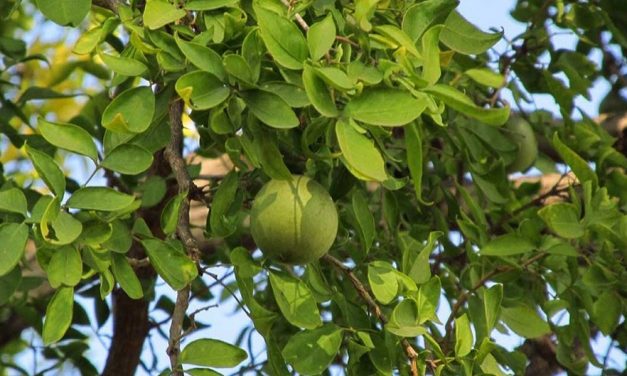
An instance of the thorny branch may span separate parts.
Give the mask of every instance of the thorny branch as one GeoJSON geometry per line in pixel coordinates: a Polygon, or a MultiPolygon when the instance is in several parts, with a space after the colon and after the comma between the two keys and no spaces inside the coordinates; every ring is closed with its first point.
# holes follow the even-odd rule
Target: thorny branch
{"type": "MultiPolygon", "coordinates": [[[[379,306],[370,294],[364,284],[357,278],[352,269],[341,263],[343,262],[328,254],[322,257],[327,262],[331,264],[347,276],[357,291],[357,292],[370,308],[374,314],[384,326],[389,321],[379,306]]],[[[406,338],[400,340],[406,355],[410,362],[411,372],[412,376],[418,376],[419,374],[417,364],[417,352],[406,338]]]]}

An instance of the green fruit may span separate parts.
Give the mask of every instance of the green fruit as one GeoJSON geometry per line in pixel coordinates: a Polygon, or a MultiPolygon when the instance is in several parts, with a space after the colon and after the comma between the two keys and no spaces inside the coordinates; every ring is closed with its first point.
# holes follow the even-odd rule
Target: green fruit
{"type": "Polygon", "coordinates": [[[294,175],[291,180],[272,180],[263,186],[255,198],[251,213],[251,232],[256,244],[266,256],[288,264],[306,264],[316,260],[328,252],[336,237],[338,226],[338,213],[333,201],[328,193],[321,185],[305,176],[294,175]]]}
{"type": "Polygon", "coordinates": [[[536,137],[530,124],[523,118],[518,117],[510,119],[506,125],[508,138],[517,145],[517,152],[516,159],[508,167],[508,172],[524,171],[531,167],[535,161],[538,153],[538,147],[536,137]]]}

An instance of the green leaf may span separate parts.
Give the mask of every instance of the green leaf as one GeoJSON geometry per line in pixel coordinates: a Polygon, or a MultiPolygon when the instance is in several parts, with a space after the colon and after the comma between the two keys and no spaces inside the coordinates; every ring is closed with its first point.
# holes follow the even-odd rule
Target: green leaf
{"type": "Polygon", "coordinates": [[[490,336],[492,330],[495,326],[497,324],[501,309],[501,303],[503,296],[503,285],[499,284],[496,284],[484,291],[483,298],[484,317],[486,325],[486,336],[490,336]]]}
{"type": "Polygon", "coordinates": [[[45,17],[62,26],[78,26],[85,17],[89,11],[91,6],[91,0],[36,0],[36,5],[45,17]]]}
{"type": "Polygon", "coordinates": [[[179,214],[181,205],[187,196],[187,192],[182,192],[171,198],[166,204],[161,214],[160,223],[161,221],[161,227],[164,233],[167,235],[173,234],[176,230],[179,218],[179,214]]]}
{"type": "Polygon", "coordinates": [[[442,100],[448,106],[463,114],[487,124],[499,126],[505,124],[509,117],[510,107],[488,109],[480,107],[474,104],[471,99],[461,92],[450,86],[441,84],[437,84],[423,89],[424,92],[431,94],[442,100]]]}
{"type": "Polygon", "coordinates": [[[501,39],[503,35],[503,32],[495,33],[488,33],[484,32],[468,21],[456,11],[452,11],[446,20],[445,27],[440,34],[440,41],[453,50],[468,55],[473,55],[480,54],[486,51],[501,39]]]}
{"type": "Polygon", "coordinates": [[[347,91],[353,89],[354,85],[352,80],[349,78],[345,72],[338,68],[332,67],[319,67],[314,69],[318,76],[325,82],[332,87],[339,90],[347,91]]]}
{"type": "Polygon", "coordinates": [[[571,244],[553,236],[548,235],[543,237],[542,242],[540,249],[550,254],[552,254],[570,257],[578,257],[579,253],[571,244]]]}
{"type": "Polygon", "coordinates": [[[272,127],[280,129],[287,129],[296,127],[300,124],[297,116],[287,103],[277,95],[261,90],[253,90],[251,91],[241,92],[240,95],[244,100],[251,112],[262,122],[272,127]]]}
{"type": "Polygon", "coordinates": [[[416,196],[420,203],[427,204],[422,197],[422,188],[423,166],[424,162],[423,157],[423,149],[421,131],[420,127],[422,123],[412,122],[404,126],[405,136],[407,165],[409,169],[416,196]]]}
{"type": "Polygon", "coordinates": [[[57,288],[62,285],[69,286],[75,286],[80,282],[82,275],[82,260],[79,252],[75,247],[66,245],[55,250],[54,251],[46,270],[50,284],[53,288],[57,288]]]}
{"type": "Polygon", "coordinates": [[[296,85],[281,81],[271,82],[264,82],[260,87],[262,90],[276,94],[287,103],[290,107],[297,108],[304,107],[310,105],[310,101],[304,89],[296,85]]]}
{"type": "Polygon", "coordinates": [[[566,164],[570,167],[581,183],[591,181],[595,190],[598,185],[598,177],[584,159],[577,154],[565,144],[561,141],[556,131],[553,135],[552,142],[555,149],[566,164]]]}
{"type": "Polygon", "coordinates": [[[125,256],[117,253],[111,253],[111,269],[116,280],[122,288],[131,299],[139,299],[143,297],[143,292],[141,284],[137,276],[125,256]]]}
{"type": "Polygon", "coordinates": [[[584,225],[580,223],[578,210],[574,205],[567,203],[555,203],[539,210],[538,214],[552,231],[559,236],[569,239],[581,238],[584,235],[585,229],[584,225]]]}
{"type": "Polygon", "coordinates": [[[503,235],[491,240],[481,248],[480,254],[486,256],[508,256],[522,254],[532,252],[536,247],[529,239],[515,234],[512,233],[503,235]]]}
{"type": "Polygon", "coordinates": [[[101,163],[101,166],[107,169],[128,175],[137,175],[147,170],[152,165],[153,159],[153,155],[145,149],[139,146],[132,144],[123,144],[118,146],[110,152],[101,163]]]}
{"type": "Polygon", "coordinates": [[[400,233],[398,238],[399,246],[402,252],[402,271],[411,278],[415,283],[420,284],[424,283],[430,280],[431,276],[431,271],[429,263],[429,257],[437,245],[438,238],[443,235],[441,231],[431,231],[429,235],[427,243],[424,245],[413,238],[406,233],[400,233]]]}
{"type": "Polygon", "coordinates": [[[339,119],[336,124],[336,136],[343,155],[343,160],[351,172],[357,177],[363,180],[386,181],[388,177],[386,172],[383,158],[378,150],[375,146],[373,141],[356,129],[357,125],[351,120],[339,119]]]}
{"type": "Polygon", "coordinates": [[[615,291],[607,290],[601,294],[598,299],[594,302],[592,314],[592,320],[599,328],[604,335],[611,335],[616,327],[618,326],[621,316],[622,308],[622,299],[615,291]]]}
{"type": "Polygon", "coordinates": [[[60,340],[64,335],[72,323],[74,299],[74,287],[62,287],[57,290],[48,304],[44,320],[42,338],[45,345],[49,345],[60,340]]]}
{"type": "Polygon", "coordinates": [[[60,167],[52,157],[45,153],[33,148],[26,144],[24,148],[37,172],[41,178],[49,188],[57,197],[62,198],[65,192],[66,182],[64,174],[60,167]]]}
{"type": "Polygon", "coordinates": [[[126,224],[118,219],[111,222],[112,234],[102,245],[103,248],[119,253],[126,253],[130,248],[132,244],[133,239],[130,231],[126,224]]]}
{"type": "Polygon", "coordinates": [[[402,30],[397,27],[393,25],[385,24],[374,26],[373,31],[379,34],[388,40],[399,46],[403,47],[406,51],[418,58],[422,57],[416,48],[414,41],[402,30]]]}
{"type": "Polygon", "coordinates": [[[41,233],[47,242],[57,245],[62,245],[69,244],[76,240],[81,234],[83,227],[81,222],[76,219],[69,213],[60,210],[59,198],[55,198],[50,200],[42,216],[40,224],[41,233]]]}
{"type": "Polygon", "coordinates": [[[140,76],[146,72],[148,68],[145,64],[135,59],[129,57],[123,56],[117,56],[109,54],[99,51],[99,56],[103,61],[107,67],[108,67],[114,72],[121,75],[131,77],[140,76]]]}
{"type": "Polygon", "coordinates": [[[436,26],[432,27],[426,31],[421,39],[422,48],[421,50],[424,60],[422,74],[422,78],[430,85],[435,84],[439,79],[441,75],[440,60],[439,36],[443,28],[440,24],[436,26]]]}
{"type": "Polygon", "coordinates": [[[346,106],[344,110],[344,115],[368,124],[386,126],[401,126],[412,121],[422,114],[427,105],[426,99],[416,99],[407,91],[392,89],[375,88],[377,89],[366,89],[358,96],[352,99],[346,106]]]}
{"type": "Polygon", "coordinates": [[[391,315],[389,322],[386,324],[385,329],[394,334],[401,337],[414,337],[427,333],[426,329],[420,325],[420,318],[418,305],[415,299],[411,298],[406,298],[395,307],[391,315]]]}
{"type": "Polygon", "coordinates": [[[192,376],[223,376],[222,374],[209,368],[188,368],[190,369],[185,369],[185,374],[192,376]]]}
{"type": "Polygon", "coordinates": [[[469,354],[472,349],[473,340],[473,336],[468,318],[466,314],[463,315],[455,319],[455,353],[457,358],[463,357],[469,354]]]}
{"type": "Polygon", "coordinates": [[[303,68],[302,78],[305,91],[314,108],[321,114],[326,117],[338,117],[339,112],[329,91],[329,88],[319,76],[315,73],[315,69],[306,63],[303,68]]]}
{"type": "Polygon", "coordinates": [[[186,255],[169,244],[158,239],[144,239],[141,242],[145,249],[152,265],[160,276],[175,290],[180,290],[192,282],[198,276],[198,271],[195,263],[186,255]]]}
{"type": "Polygon", "coordinates": [[[166,0],[147,0],[143,15],[143,22],[149,29],[154,30],[178,20],[186,15],[185,10],[177,8],[175,5],[166,0]]]}
{"type": "Polygon", "coordinates": [[[366,254],[368,252],[374,241],[376,234],[375,221],[371,211],[368,205],[368,201],[364,194],[361,190],[356,190],[352,197],[352,210],[358,225],[366,254]]]}
{"type": "Polygon", "coordinates": [[[551,328],[549,326],[539,315],[536,310],[524,305],[519,305],[514,307],[503,307],[502,309],[501,318],[509,328],[513,330],[517,334],[525,338],[536,338],[551,332],[551,328]]]}
{"type": "Polygon", "coordinates": [[[399,284],[396,270],[394,269],[392,265],[384,261],[373,261],[368,266],[368,280],[373,293],[377,300],[384,304],[388,304],[396,298],[399,290],[399,284]]]}
{"type": "Polygon", "coordinates": [[[209,367],[224,368],[231,368],[236,366],[248,358],[247,354],[243,349],[225,342],[215,339],[204,338],[193,341],[186,345],[180,355],[180,362],[184,364],[190,364],[209,367]]]}
{"type": "Polygon", "coordinates": [[[221,80],[225,80],[226,74],[223,65],[222,59],[220,55],[210,48],[203,45],[192,42],[183,41],[177,34],[174,38],[177,45],[188,61],[198,68],[214,75],[221,80]]]}
{"type": "Polygon", "coordinates": [[[46,140],[51,144],[57,147],[87,156],[95,162],[98,158],[98,152],[90,134],[82,128],[73,124],[63,123],[57,123],[49,122],[40,117],[38,124],[38,129],[46,140]]]}
{"type": "Polygon", "coordinates": [[[140,133],[146,131],[149,127],[152,121],[155,111],[155,97],[150,87],[142,86],[126,90],[114,98],[112,102],[107,106],[102,115],[102,125],[106,128],[112,131],[121,132],[140,133]]]}
{"type": "Polygon", "coordinates": [[[230,93],[230,89],[222,81],[212,74],[204,71],[194,71],[179,77],[175,85],[175,90],[188,106],[195,110],[206,110],[217,106],[229,97],[230,93]]]}
{"type": "Polygon", "coordinates": [[[10,272],[18,263],[22,258],[28,237],[29,230],[25,224],[9,223],[0,224],[0,239],[3,239],[0,243],[0,277],[10,272]]]}
{"type": "Polygon", "coordinates": [[[403,17],[402,26],[403,31],[415,42],[419,40],[423,33],[433,25],[443,23],[449,15],[459,4],[459,0],[427,0],[413,5],[408,8],[403,17]]]}
{"type": "Polygon", "coordinates": [[[434,321],[438,322],[436,312],[441,294],[441,280],[436,276],[431,278],[428,282],[421,284],[416,295],[416,300],[418,308],[418,313],[419,321],[421,324],[427,321],[434,321]]]}
{"type": "Polygon", "coordinates": [[[189,0],[184,3],[184,8],[188,10],[194,11],[211,10],[218,9],[224,7],[228,7],[233,6],[238,3],[238,0],[189,0]]]}
{"type": "Polygon", "coordinates": [[[480,84],[488,87],[499,88],[506,84],[506,80],[504,76],[491,70],[487,68],[473,68],[465,71],[464,74],[471,78],[474,81],[480,84]]]}
{"type": "Polygon", "coordinates": [[[103,31],[104,31],[102,26],[98,26],[88,30],[82,33],[76,42],[72,51],[74,53],[79,55],[90,54],[99,45],[102,40],[103,31]]]}
{"type": "Polygon", "coordinates": [[[26,216],[27,214],[27,205],[26,198],[24,194],[21,189],[15,188],[9,188],[0,192],[0,211],[3,211],[21,214],[21,215],[26,216]]]}
{"type": "Polygon", "coordinates": [[[99,248],[113,235],[113,228],[112,224],[104,222],[96,221],[87,221],[83,226],[83,230],[79,238],[79,242],[92,247],[99,248]]]}
{"type": "Polygon", "coordinates": [[[253,86],[256,82],[256,78],[251,68],[246,60],[243,56],[236,54],[227,54],[223,59],[223,64],[227,73],[232,77],[246,85],[253,86]]]}
{"type": "Polygon", "coordinates": [[[312,24],[307,32],[307,43],[311,59],[315,61],[321,59],[329,50],[335,42],[336,32],[336,27],[331,13],[329,13],[323,20],[312,24]]]}
{"type": "Polygon", "coordinates": [[[87,187],[76,190],[68,200],[66,204],[68,207],[88,210],[111,211],[121,210],[129,206],[134,201],[134,197],[130,195],[122,193],[113,189],[105,187],[87,187]]]}
{"type": "Polygon", "coordinates": [[[321,373],[327,369],[337,355],[342,342],[342,329],[332,324],[328,324],[316,329],[302,331],[290,337],[282,352],[284,359],[293,366],[295,371],[303,375],[316,375],[321,373]]]}
{"type": "Polygon", "coordinates": [[[22,281],[22,274],[20,266],[14,268],[9,272],[0,277],[0,306],[4,305],[8,302],[15,292],[19,288],[22,281]]]}
{"type": "Polygon", "coordinates": [[[269,52],[279,65],[289,69],[298,70],[302,69],[303,63],[308,57],[308,50],[307,43],[304,36],[295,24],[289,20],[269,10],[263,8],[255,1],[253,5],[260,30],[262,38],[269,52]]]}
{"type": "Polygon", "coordinates": [[[307,329],[313,329],[322,325],[319,311],[315,300],[307,284],[301,280],[282,273],[270,272],[270,281],[273,293],[280,310],[289,323],[295,326],[307,329]]]}
{"type": "Polygon", "coordinates": [[[75,218],[70,214],[64,211],[59,211],[58,213],[50,223],[51,232],[45,236],[47,241],[53,244],[60,245],[70,244],[79,237],[83,229],[82,223],[75,218]]]}
{"type": "Polygon", "coordinates": [[[233,171],[224,177],[224,178],[220,183],[212,201],[209,217],[209,221],[212,234],[217,237],[225,237],[231,235],[237,228],[237,223],[229,215],[229,210],[234,203],[239,183],[239,177],[237,173],[233,171]]]}
{"type": "Polygon", "coordinates": [[[256,156],[258,159],[265,174],[274,179],[283,180],[287,180],[291,179],[291,173],[285,164],[281,153],[279,149],[277,140],[269,129],[263,129],[258,125],[250,126],[250,129],[254,135],[255,141],[252,147],[256,156]]]}

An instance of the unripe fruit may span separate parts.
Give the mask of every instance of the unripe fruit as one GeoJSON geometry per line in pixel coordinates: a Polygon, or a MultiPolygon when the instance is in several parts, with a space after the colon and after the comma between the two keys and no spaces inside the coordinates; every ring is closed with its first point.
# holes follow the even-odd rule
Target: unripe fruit
{"type": "Polygon", "coordinates": [[[508,172],[524,171],[531,167],[535,161],[538,153],[538,147],[536,137],[530,124],[524,118],[517,117],[509,120],[506,125],[508,138],[516,144],[518,149],[516,159],[508,167],[508,172]]]}
{"type": "Polygon", "coordinates": [[[338,217],[337,210],[333,201],[329,194],[321,185],[305,176],[294,175],[291,180],[272,180],[264,185],[254,200],[251,213],[251,232],[256,244],[266,256],[288,264],[306,264],[316,260],[328,252],[336,237],[338,226],[338,217]]]}

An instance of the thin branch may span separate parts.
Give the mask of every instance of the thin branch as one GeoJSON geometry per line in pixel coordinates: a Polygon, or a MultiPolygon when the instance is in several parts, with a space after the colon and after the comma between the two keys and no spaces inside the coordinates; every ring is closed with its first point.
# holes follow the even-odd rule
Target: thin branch
{"type": "MultiPolygon", "coordinates": [[[[343,264],[341,261],[330,255],[326,254],[323,258],[324,260],[332,265],[346,275],[353,285],[362,299],[363,299],[381,323],[385,325],[389,321],[382,311],[380,307],[369,293],[365,285],[357,278],[352,269],[343,264]]],[[[411,371],[412,376],[418,376],[419,374],[417,364],[417,353],[411,344],[407,339],[403,338],[401,344],[410,363],[411,371]]]]}
{"type": "Polygon", "coordinates": [[[188,285],[177,292],[177,297],[172,317],[172,321],[169,332],[169,338],[168,347],[166,351],[169,357],[172,371],[172,375],[183,376],[183,373],[179,366],[178,358],[180,353],[180,341],[182,337],[182,326],[189,303],[190,286],[188,285]]]}
{"type": "MultiPolygon", "coordinates": [[[[169,117],[171,129],[170,143],[165,148],[164,155],[175,177],[178,187],[178,193],[186,194],[179,209],[176,233],[183,244],[187,253],[196,264],[200,257],[200,251],[197,243],[190,230],[189,215],[190,204],[188,196],[192,183],[186,168],[186,164],[182,156],[183,132],[182,116],[183,112],[183,102],[176,97],[169,102],[169,117]]],[[[178,367],[178,358],[180,351],[180,342],[183,322],[189,303],[190,287],[189,285],[178,291],[170,329],[167,353],[170,359],[173,376],[183,376],[183,372],[178,367]]]]}
{"type": "Polygon", "coordinates": [[[252,319],[251,313],[247,310],[245,305],[243,303],[237,296],[231,288],[223,282],[222,278],[219,278],[216,274],[209,272],[205,270],[204,273],[213,279],[227,291],[234,299],[238,304],[245,314],[251,318],[252,319]]]}
{"type": "MultiPolygon", "coordinates": [[[[183,141],[183,126],[182,122],[183,106],[183,102],[178,98],[173,98],[169,105],[169,110],[171,129],[171,136],[169,144],[165,148],[164,154],[169,164],[177,182],[179,193],[189,194],[192,184],[191,179],[187,171],[186,164],[181,154],[181,150],[183,141]]],[[[184,246],[189,256],[196,262],[199,260],[200,252],[195,239],[190,232],[189,213],[190,201],[187,196],[182,200],[179,212],[177,226],[177,234],[184,246]]]]}
{"type": "MultiPolygon", "coordinates": [[[[519,268],[516,266],[507,266],[503,267],[498,267],[485,275],[469,290],[462,292],[457,298],[455,303],[451,309],[451,312],[445,324],[445,333],[451,333],[452,323],[458,312],[467,300],[471,294],[480,288],[491,279],[496,276],[519,268]]],[[[521,269],[525,269],[530,265],[546,256],[547,252],[540,252],[520,265],[521,269]]]]}
{"type": "MultiPolygon", "coordinates": [[[[297,11],[294,16],[295,16],[296,21],[298,22],[300,26],[305,32],[309,30],[309,26],[307,23],[297,11]]],[[[292,11],[293,5],[290,1],[286,0],[281,0],[281,1],[288,9],[288,11],[292,11]]]]}

